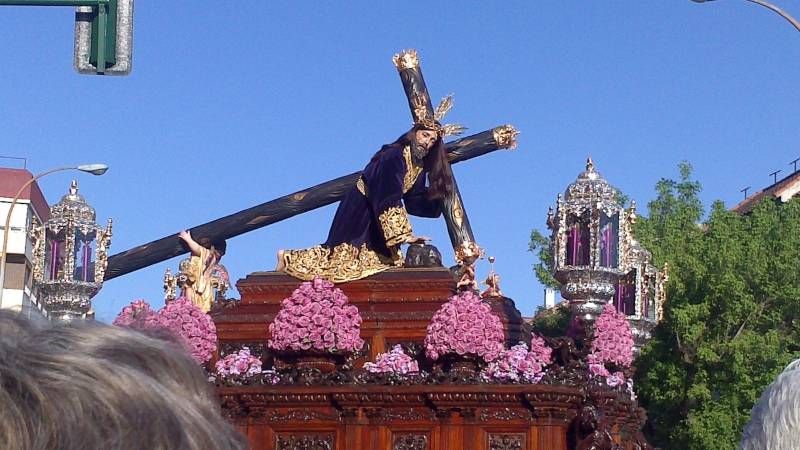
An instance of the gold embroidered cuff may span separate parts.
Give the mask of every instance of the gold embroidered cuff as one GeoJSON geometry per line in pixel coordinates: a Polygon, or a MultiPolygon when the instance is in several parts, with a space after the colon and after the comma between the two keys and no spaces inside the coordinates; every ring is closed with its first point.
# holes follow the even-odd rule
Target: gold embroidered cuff
{"type": "Polygon", "coordinates": [[[412,236],[412,232],[411,225],[404,207],[401,206],[397,207],[390,207],[379,215],[379,220],[386,242],[387,248],[404,242],[412,236]]]}

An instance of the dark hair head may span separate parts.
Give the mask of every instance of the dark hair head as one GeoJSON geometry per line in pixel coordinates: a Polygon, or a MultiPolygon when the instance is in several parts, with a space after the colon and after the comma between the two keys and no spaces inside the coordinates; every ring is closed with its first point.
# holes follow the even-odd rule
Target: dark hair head
{"type": "Polygon", "coordinates": [[[198,240],[198,244],[205,248],[210,249],[214,248],[220,256],[225,255],[227,246],[226,241],[222,239],[212,241],[209,237],[203,237],[198,240]]]}
{"type": "MultiPolygon", "coordinates": [[[[428,175],[428,190],[427,195],[430,200],[435,200],[440,199],[453,191],[453,174],[447,156],[447,152],[441,136],[439,135],[437,139],[426,155],[423,161],[425,171],[428,175]]],[[[412,128],[397,139],[396,143],[404,145],[412,145],[415,141],[417,131],[425,129],[431,129],[416,123],[412,128]]]]}

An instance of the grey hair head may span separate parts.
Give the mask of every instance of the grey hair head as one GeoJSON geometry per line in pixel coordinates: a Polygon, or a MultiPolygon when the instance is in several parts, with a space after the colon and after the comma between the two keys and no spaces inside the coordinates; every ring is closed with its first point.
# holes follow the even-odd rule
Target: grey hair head
{"type": "Polygon", "coordinates": [[[0,318],[0,336],[10,332],[25,335],[11,348],[9,339],[0,339],[0,448],[32,449],[45,448],[76,449],[101,448],[136,449],[243,449],[247,447],[244,439],[220,414],[219,403],[202,371],[178,343],[131,330],[94,323],[51,327],[39,330],[24,329],[9,330],[2,326],[9,323],[0,318]]]}
{"type": "Polygon", "coordinates": [[[766,388],[752,410],[750,420],[745,427],[740,445],[740,450],[762,450],[795,449],[800,448],[800,369],[800,358],[789,364],[773,383],[766,388]]]}

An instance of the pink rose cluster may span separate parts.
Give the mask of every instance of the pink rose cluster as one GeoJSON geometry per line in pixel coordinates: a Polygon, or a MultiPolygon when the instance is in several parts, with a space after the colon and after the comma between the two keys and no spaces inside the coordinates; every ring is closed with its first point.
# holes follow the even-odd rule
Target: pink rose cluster
{"type": "Polygon", "coordinates": [[[255,356],[251,355],[249,347],[245,346],[237,352],[229,354],[217,362],[215,366],[217,373],[223,378],[228,378],[237,376],[250,377],[262,373],[262,363],[261,359],[255,356]]]}
{"type": "Polygon", "coordinates": [[[349,352],[361,349],[365,343],[360,337],[361,316],[356,306],[349,304],[346,295],[331,282],[321,278],[316,278],[311,281],[302,283],[289,297],[283,300],[280,311],[269,326],[270,338],[268,342],[269,347],[276,350],[316,350],[328,352],[349,352]]]}
{"type": "Polygon", "coordinates": [[[147,319],[155,315],[156,313],[146,301],[142,299],[132,301],[130,305],[124,307],[111,324],[116,326],[140,329],[145,328],[147,319]]]}
{"type": "Polygon", "coordinates": [[[595,376],[604,378],[609,386],[614,387],[627,383],[624,374],[620,371],[610,372],[605,364],[611,364],[621,367],[629,367],[633,360],[633,347],[634,343],[630,326],[624,315],[616,310],[612,304],[607,304],[594,324],[593,338],[590,349],[590,353],[587,358],[590,373],[595,376]]]}
{"type": "Polygon", "coordinates": [[[499,357],[490,363],[483,373],[484,378],[488,380],[508,381],[534,383],[539,382],[545,373],[545,367],[552,362],[552,350],[541,337],[534,335],[531,342],[531,349],[524,343],[520,343],[501,353],[499,357]]]}
{"type": "Polygon", "coordinates": [[[375,363],[369,362],[364,364],[364,369],[372,373],[389,373],[399,375],[415,374],[419,372],[419,366],[417,361],[403,351],[401,345],[395,345],[390,352],[378,354],[375,363]]]}
{"type": "Polygon", "coordinates": [[[434,315],[427,329],[427,333],[424,343],[426,350],[426,354],[430,359],[435,360],[448,353],[455,353],[461,355],[476,355],[488,362],[497,358],[504,349],[503,344],[504,338],[503,326],[499,318],[491,312],[490,306],[484,302],[473,291],[466,291],[451,297],[434,315]]]}
{"type": "Polygon", "coordinates": [[[114,321],[114,325],[129,326],[142,329],[154,329],[161,328],[166,329],[178,336],[185,345],[193,358],[201,364],[210,360],[217,346],[216,327],[211,317],[196,306],[188,299],[181,297],[172,301],[156,312],[145,302],[140,300],[134,302],[123,310],[114,321]],[[128,316],[137,317],[130,325],[126,325],[128,316]],[[129,308],[136,313],[125,313],[129,308]]]}

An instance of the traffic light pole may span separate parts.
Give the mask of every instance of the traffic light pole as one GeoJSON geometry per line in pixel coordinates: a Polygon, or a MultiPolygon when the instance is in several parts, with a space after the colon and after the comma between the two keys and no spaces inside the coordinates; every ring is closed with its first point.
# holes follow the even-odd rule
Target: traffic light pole
{"type": "MultiPolygon", "coordinates": [[[[96,69],[93,73],[104,74],[108,69],[108,65],[113,66],[117,61],[115,45],[117,40],[117,0],[0,0],[0,6],[55,6],[92,7],[96,12],[96,20],[93,20],[92,29],[91,62],[93,62],[96,69]]],[[[75,67],[82,73],[88,73],[79,68],[75,67]]]]}

